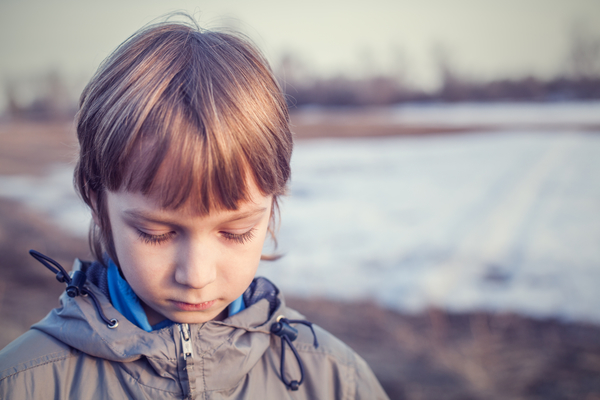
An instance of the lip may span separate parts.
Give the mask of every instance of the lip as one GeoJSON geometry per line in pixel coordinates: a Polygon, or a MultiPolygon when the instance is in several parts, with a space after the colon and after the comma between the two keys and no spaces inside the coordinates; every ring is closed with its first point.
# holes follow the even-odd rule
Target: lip
{"type": "Polygon", "coordinates": [[[215,304],[216,300],[206,301],[208,302],[196,303],[189,303],[177,301],[175,301],[173,299],[172,303],[175,307],[182,311],[202,311],[206,310],[210,308],[215,304]]]}

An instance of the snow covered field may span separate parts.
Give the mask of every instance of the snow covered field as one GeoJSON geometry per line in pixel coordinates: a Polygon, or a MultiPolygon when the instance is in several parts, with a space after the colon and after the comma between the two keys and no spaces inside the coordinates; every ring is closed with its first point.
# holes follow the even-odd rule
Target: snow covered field
{"type": "Polygon", "coordinates": [[[442,103],[420,104],[403,104],[395,106],[367,109],[362,112],[350,112],[346,109],[340,109],[333,112],[325,108],[306,106],[295,112],[295,116],[300,119],[306,124],[317,124],[334,121],[342,124],[346,123],[367,122],[374,124],[391,124],[404,125],[452,127],[484,126],[501,128],[530,127],[600,125],[600,101],[588,101],[584,102],[526,103],[505,102],[495,103],[442,103]]]}
{"type": "Polygon", "coordinates": [[[288,291],[304,295],[323,295],[348,299],[373,298],[390,307],[406,311],[418,311],[431,304],[456,311],[477,309],[512,310],[535,316],[557,316],[569,319],[600,321],[600,151],[600,135],[564,132],[553,133],[499,132],[440,137],[368,139],[351,141],[331,140],[300,142],[295,149],[291,197],[284,202],[279,250],[287,255],[275,264],[263,267],[262,272],[288,291]]]}
{"type": "MultiPolygon", "coordinates": [[[[600,132],[586,133],[571,131],[542,132],[510,130],[490,133],[416,137],[393,137],[373,139],[326,139],[298,142],[295,147],[291,195],[282,202],[282,221],[278,251],[286,255],[278,262],[262,264],[258,272],[272,279],[287,293],[355,300],[369,298],[396,309],[413,312],[433,305],[456,311],[466,311],[478,309],[515,311],[534,316],[555,316],[569,320],[600,321],[600,132]]],[[[44,178],[0,176],[0,196],[14,198],[48,214],[65,228],[78,235],[87,235],[89,215],[73,191],[70,166],[58,165],[44,178]]]]}

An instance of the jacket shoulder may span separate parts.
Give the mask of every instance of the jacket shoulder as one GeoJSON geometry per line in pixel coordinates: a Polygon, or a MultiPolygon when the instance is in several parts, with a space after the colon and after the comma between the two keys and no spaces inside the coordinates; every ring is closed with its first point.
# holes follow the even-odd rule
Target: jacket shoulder
{"type": "MultiPolygon", "coordinates": [[[[314,335],[308,327],[298,324],[296,326],[299,332],[298,337],[293,343],[301,357],[307,377],[307,384],[311,385],[310,381],[323,385],[322,379],[326,379],[328,386],[332,389],[327,398],[362,399],[389,399],[369,366],[359,355],[346,344],[329,332],[313,323],[314,335]],[[315,346],[314,338],[315,335],[319,346],[315,346]]],[[[294,310],[288,309],[294,319],[298,314],[294,310]]],[[[321,396],[317,398],[326,398],[321,396]]]]}
{"type": "Polygon", "coordinates": [[[73,356],[76,351],[68,346],[47,334],[35,329],[31,329],[13,341],[0,351],[0,383],[7,378],[27,370],[61,361],[73,356]]]}

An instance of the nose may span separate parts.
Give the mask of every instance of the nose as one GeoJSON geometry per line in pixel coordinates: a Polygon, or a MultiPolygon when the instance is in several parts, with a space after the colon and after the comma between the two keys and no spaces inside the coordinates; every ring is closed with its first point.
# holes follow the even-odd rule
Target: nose
{"type": "Polygon", "coordinates": [[[211,246],[207,246],[198,241],[191,241],[181,248],[177,263],[175,274],[175,281],[180,284],[191,288],[198,289],[203,288],[216,280],[217,276],[217,260],[213,249],[211,252],[211,246]]]}

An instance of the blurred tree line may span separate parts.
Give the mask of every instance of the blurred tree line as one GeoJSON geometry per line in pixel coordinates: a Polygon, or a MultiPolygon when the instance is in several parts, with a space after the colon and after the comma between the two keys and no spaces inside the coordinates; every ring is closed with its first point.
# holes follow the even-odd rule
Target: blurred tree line
{"type": "Polygon", "coordinates": [[[67,84],[68,80],[56,70],[51,70],[38,76],[6,79],[4,84],[5,98],[5,116],[12,119],[43,120],[72,119],[77,109],[75,91],[79,89],[67,84]]]}
{"type": "MultiPolygon", "coordinates": [[[[335,106],[378,106],[409,102],[421,102],[436,101],[449,102],[472,101],[559,101],[600,99],[600,37],[594,37],[581,25],[572,31],[563,74],[550,78],[542,78],[531,75],[519,78],[488,80],[476,80],[463,73],[451,64],[449,52],[440,46],[435,53],[437,67],[441,83],[437,89],[426,91],[409,82],[402,53],[395,54],[398,62],[393,71],[388,73],[374,73],[367,54],[363,58],[367,68],[362,78],[344,76],[324,77],[311,73],[310,69],[294,54],[285,54],[274,69],[286,94],[289,105],[295,107],[306,105],[335,106]]],[[[35,77],[21,77],[17,79],[4,79],[4,118],[33,120],[70,119],[76,113],[78,96],[83,88],[82,82],[72,82],[57,71],[53,70],[35,77]]]]}
{"type": "Polygon", "coordinates": [[[508,78],[484,81],[474,79],[459,71],[450,63],[450,55],[446,49],[441,47],[435,49],[436,63],[441,83],[438,89],[431,91],[425,91],[409,84],[402,68],[397,68],[395,72],[387,74],[372,74],[364,78],[349,78],[342,75],[326,78],[311,75],[303,62],[292,54],[288,54],[283,57],[276,71],[288,97],[288,101],[291,106],[299,106],[311,104],[326,106],[352,106],[385,105],[407,102],[428,101],[456,102],[463,101],[559,101],[600,99],[600,38],[591,36],[583,27],[576,27],[573,31],[563,73],[552,78],[546,79],[531,75],[519,78],[508,78]]]}

